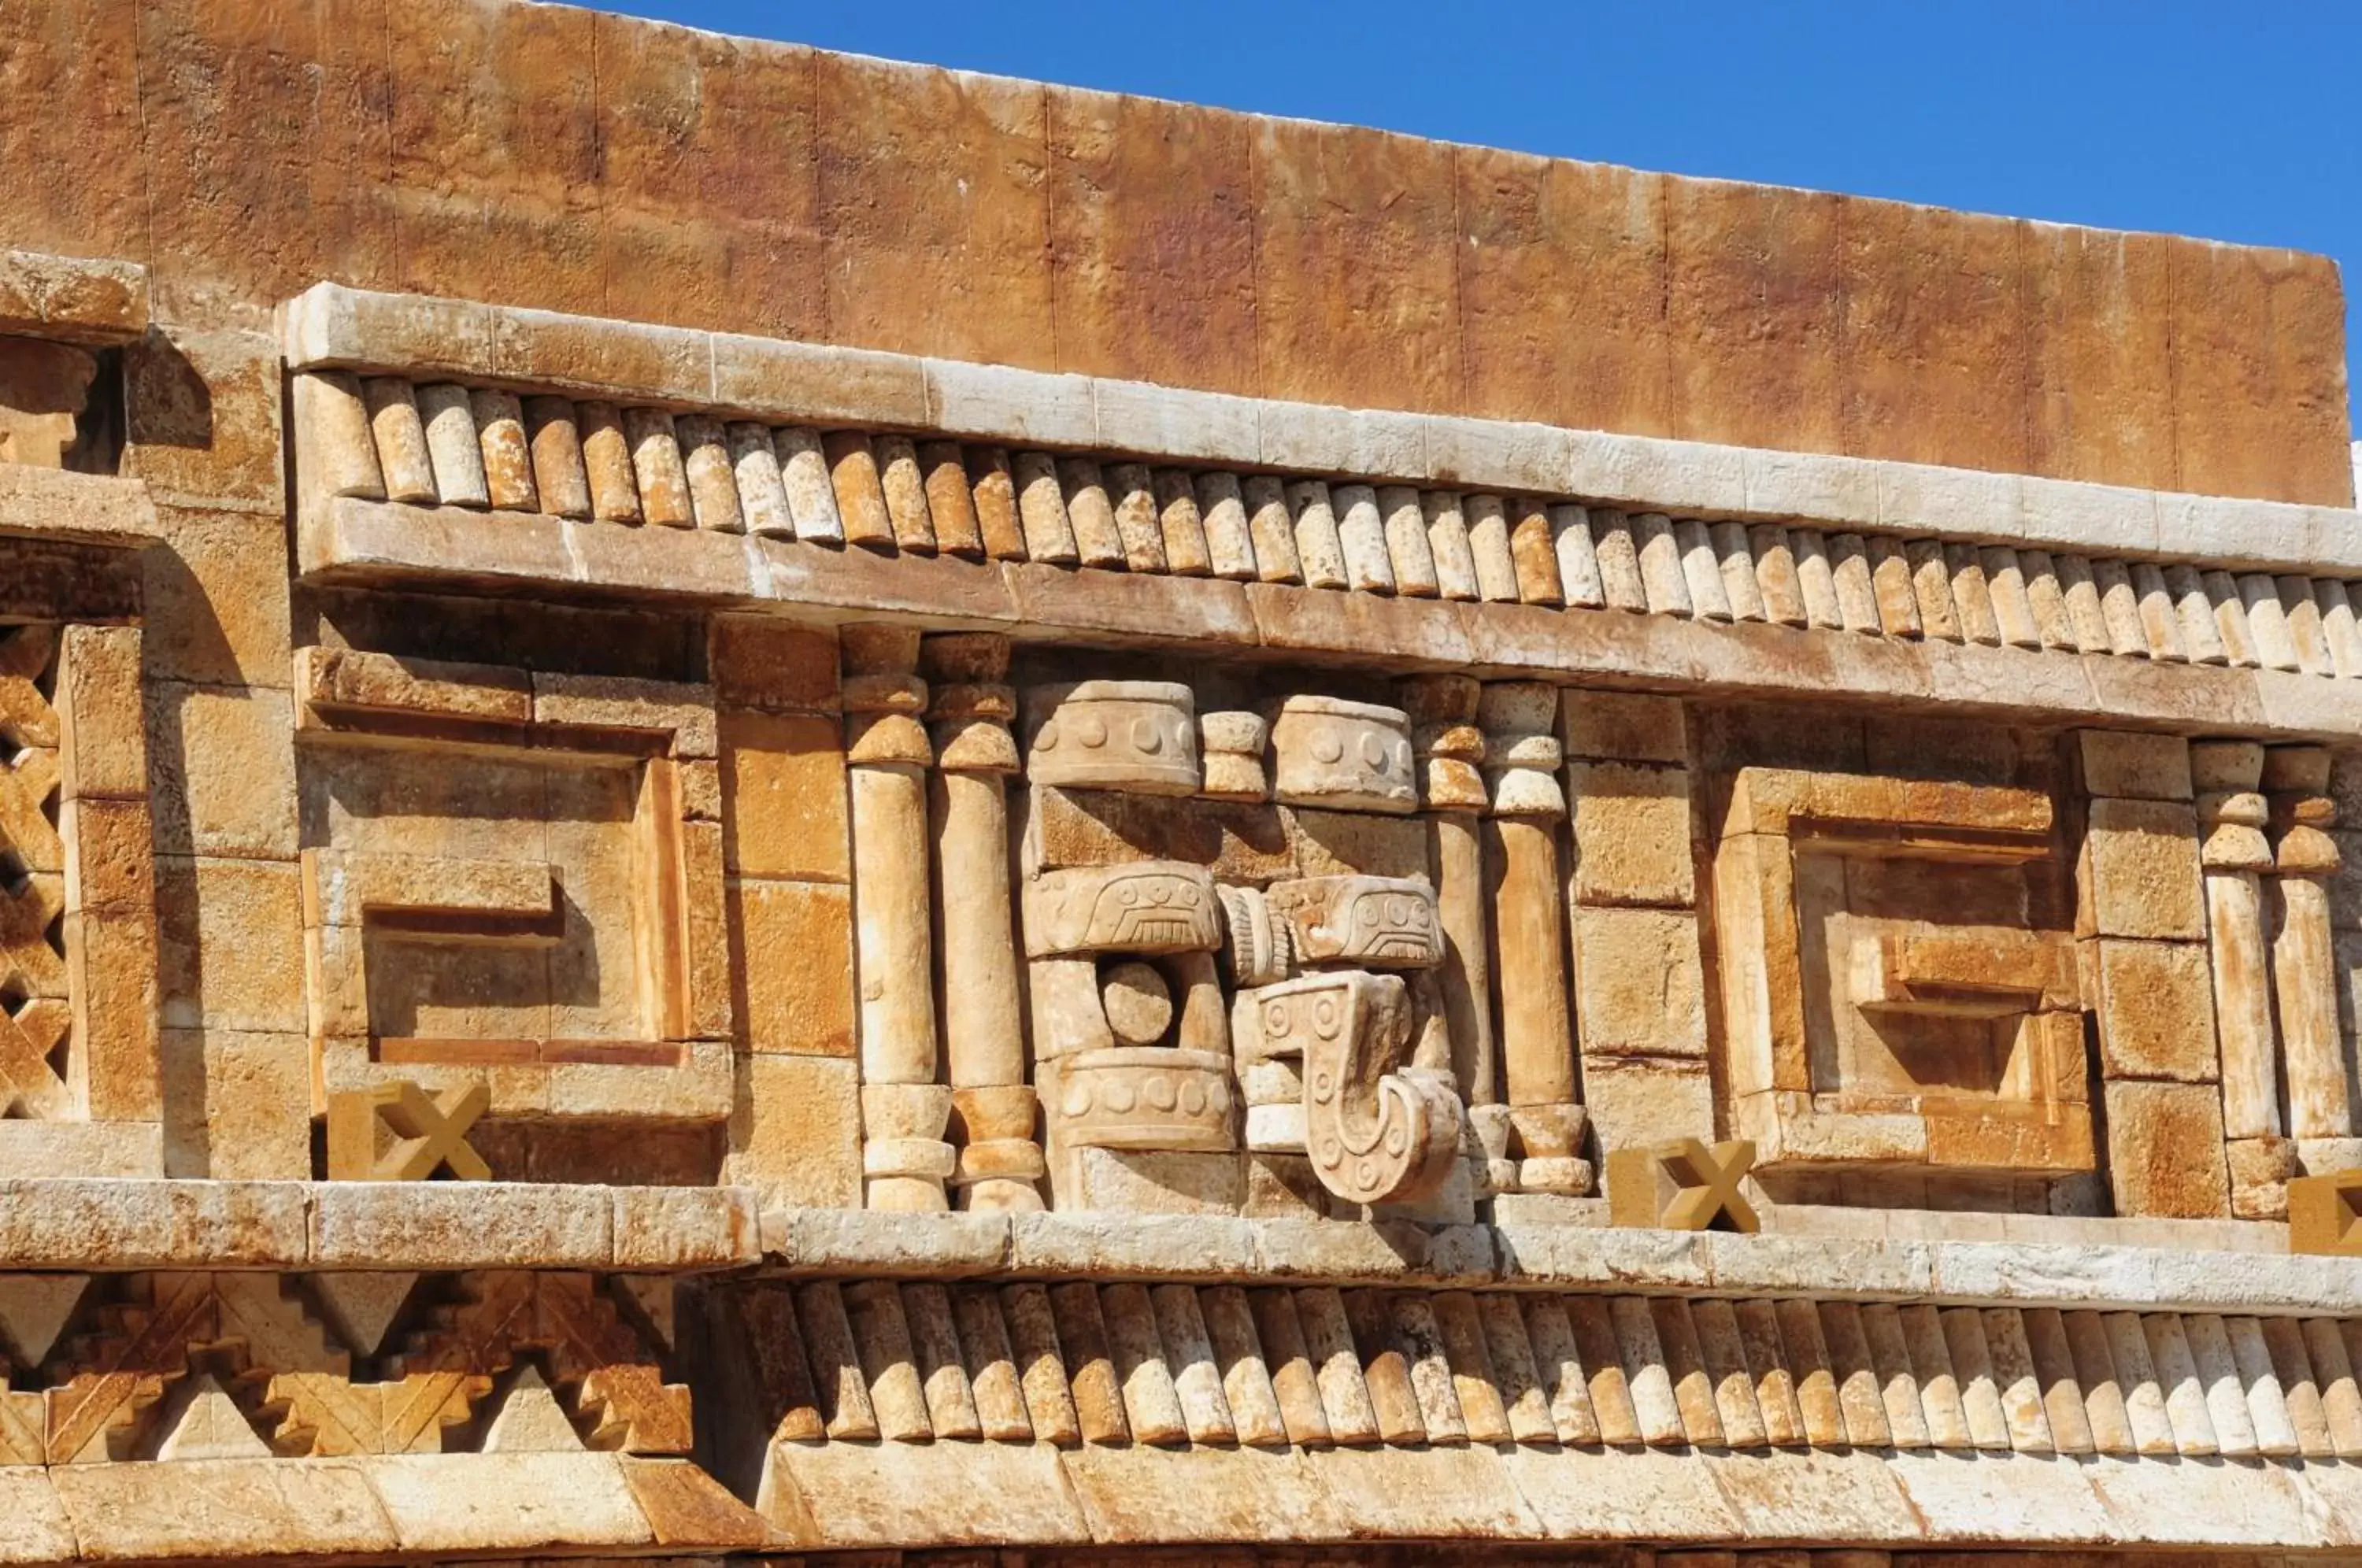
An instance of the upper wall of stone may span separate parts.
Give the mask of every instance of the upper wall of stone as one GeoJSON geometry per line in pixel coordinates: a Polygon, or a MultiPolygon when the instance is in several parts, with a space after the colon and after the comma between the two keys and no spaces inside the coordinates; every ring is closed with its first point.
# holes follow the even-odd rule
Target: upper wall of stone
{"type": "Polygon", "coordinates": [[[2341,283],[2331,261],[2298,252],[2069,227],[1816,193],[1698,180],[866,60],[507,0],[33,0],[0,56],[0,241],[147,262],[164,322],[247,325],[316,280],[1336,404],[1473,415],[2340,506],[2352,501],[2341,283]]]}

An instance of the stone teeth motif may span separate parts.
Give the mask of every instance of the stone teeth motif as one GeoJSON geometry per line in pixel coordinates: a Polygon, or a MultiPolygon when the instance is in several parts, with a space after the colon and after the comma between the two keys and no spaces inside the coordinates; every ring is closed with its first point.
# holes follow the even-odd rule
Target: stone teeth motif
{"type": "Polygon", "coordinates": [[[1261,1034],[1246,1054],[1266,1059],[1293,1056],[1302,1059],[1305,1148],[1321,1185],[1348,1202],[1373,1203],[1406,1201],[1432,1194],[1443,1185],[1457,1157],[1464,1121],[1459,1098],[1443,1076],[1416,1068],[1396,1071],[1410,1036],[1408,989],[1399,977],[1354,970],[1286,982],[1257,992],[1254,1007],[1261,1034]]]}
{"type": "Polygon", "coordinates": [[[1037,957],[1087,952],[1156,954],[1213,950],[1220,944],[1221,929],[1211,876],[1202,867],[1176,862],[1149,862],[1109,867],[1087,867],[1044,873],[1028,884],[1025,916],[1029,956],[1037,957]]]}
{"type": "Polygon", "coordinates": [[[1274,911],[1288,921],[1295,955],[1304,963],[1352,963],[1389,968],[1428,968],[1442,961],[1443,946],[1433,891],[1423,879],[1340,876],[1297,879],[1275,885],[1267,896],[1274,911]]]}
{"type": "Polygon", "coordinates": [[[1175,795],[1194,794],[1200,786],[1193,693],[1187,685],[1163,682],[1095,680],[1035,689],[1026,694],[1032,731],[1027,774],[1037,784],[1175,795]]]}
{"type": "Polygon", "coordinates": [[[1407,814],[1417,809],[1409,720],[1401,709],[1317,696],[1300,695],[1286,700],[1271,734],[1276,763],[1275,797],[1285,804],[1407,814]]]}

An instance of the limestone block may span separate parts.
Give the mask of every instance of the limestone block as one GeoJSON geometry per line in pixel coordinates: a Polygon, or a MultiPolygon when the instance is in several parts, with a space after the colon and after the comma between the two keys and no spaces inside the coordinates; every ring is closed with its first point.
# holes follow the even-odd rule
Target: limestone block
{"type": "Polygon", "coordinates": [[[717,697],[722,703],[778,712],[834,712],[839,703],[839,655],[835,638],[829,632],[757,615],[720,615],[712,621],[709,660],[717,697]]]}
{"type": "Polygon", "coordinates": [[[2178,736],[2088,729],[2076,734],[2076,753],[2083,788],[2095,797],[2183,801],[2192,797],[2191,743],[2178,736]]]}
{"type": "Polygon", "coordinates": [[[2197,940],[2206,935],[2195,819],[2190,807],[2174,801],[2103,799],[2092,801],[2081,871],[2085,903],[2091,924],[2101,935],[2197,940]]]}
{"type": "Polygon", "coordinates": [[[2101,938],[2095,944],[2103,1072],[2111,1078],[2160,1078],[2190,1083],[2216,1082],[2221,1076],[2208,950],[2203,944],[2101,938]]]}
{"type": "Polygon", "coordinates": [[[306,1022],[299,876],[294,865],[209,858],[160,858],[158,865],[160,994],[162,1022],[169,1027],[228,1029],[267,1032],[301,1032],[306,1022]]]}
{"type": "Polygon", "coordinates": [[[844,758],[841,728],[833,717],[762,713],[749,710],[725,709],[720,716],[723,804],[727,869],[750,878],[844,882],[850,877],[850,846],[844,758]]]}
{"type": "Polygon", "coordinates": [[[1711,1140],[1715,1131],[1713,1087],[1703,1058],[1600,1055],[1587,1056],[1583,1064],[1584,1109],[1601,1151],[1651,1144],[1687,1136],[1711,1140]]]}
{"type": "Polygon", "coordinates": [[[738,930],[734,967],[742,991],[738,1005],[747,1050],[756,1052],[850,1057],[855,1051],[853,948],[853,906],[849,889],[840,885],[746,879],[730,884],[733,921],[738,930]]]}
{"type": "Polygon", "coordinates": [[[1674,698],[1569,688],[1560,697],[1560,732],[1567,758],[1681,764],[1688,759],[1683,703],[1674,698]]]}
{"type": "Polygon", "coordinates": [[[2171,1218],[2214,1218],[2229,1216],[2229,1180],[2223,1148],[2220,1093],[2213,1085],[2146,1082],[2109,1082],[2104,1088],[2110,1182],[2117,1213],[2127,1216],[2171,1218]]]}
{"type": "Polygon", "coordinates": [[[156,790],[157,847],[164,854],[219,856],[250,859],[291,860],[296,851],[294,721],[291,698],[283,691],[251,689],[242,691],[157,683],[149,692],[149,752],[159,762],[151,778],[156,790]]]}
{"type": "Polygon", "coordinates": [[[1573,940],[1575,955],[1575,1015],[1584,1054],[1703,1057],[1706,1043],[1705,988],[1696,917],[1690,913],[1650,910],[1578,907],[1573,912],[1573,940]]]}
{"type": "Polygon", "coordinates": [[[740,1063],[741,1088],[730,1125],[730,1153],[724,1165],[728,1181],[757,1189],[766,1209],[778,1206],[860,1207],[862,1191],[861,1118],[856,1064],[849,1059],[761,1054],[740,1063]]]}
{"type": "Polygon", "coordinates": [[[1638,767],[1623,763],[1578,761],[1568,764],[1567,782],[1573,814],[1574,852],[1570,879],[1573,897],[1578,904],[1691,906],[1695,899],[1688,770],[1676,767],[1638,767]]]}

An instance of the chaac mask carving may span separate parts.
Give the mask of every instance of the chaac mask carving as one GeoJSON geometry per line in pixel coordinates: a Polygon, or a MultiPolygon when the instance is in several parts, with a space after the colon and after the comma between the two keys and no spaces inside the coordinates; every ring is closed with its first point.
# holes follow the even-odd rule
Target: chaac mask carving
{"type": "Polygon", "coordinates": [[[1052,1181],[1061,1208],[1236,1207],[1253,1164],[1302,1172],[1306,1187],[1349,1205],[1414,1202],[1439,1193],[1459,1168],[1465,1121],[1431,974],[1446,951],[1414,810],[1407,714],[1374,704],[1292,695],[1264,711],[1197,714],[1191,688],[1164,682],[1094,680],[1036,687],[1026,693],[1031,808],[1021,854],[1033,1047],[1052,1181]],[[1260,754],[1267,735],[1275,756],[1268,787],[1260,754]]]}

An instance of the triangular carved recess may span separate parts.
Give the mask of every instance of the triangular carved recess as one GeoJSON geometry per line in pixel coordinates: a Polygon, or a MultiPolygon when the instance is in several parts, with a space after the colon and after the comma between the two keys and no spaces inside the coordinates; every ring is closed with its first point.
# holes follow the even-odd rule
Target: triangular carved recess
{"type": "Polygon", "coordinates": [[[375,1354],[420,1277],[415,1271],[324,1273],[309,1276],[309,1284],[325,1316],[355,1354],[375,1354]]]}
{"type": "Polygon", "coordinates": [[[586,1446],[537,1368],[527,1363],[514,1375],[487,1423],[480,1449],[485,1452],[585,1452],[586,1446]]]}
{"type": "Polygon", "coordinates": [[[89,1284],[88,1275],[0,1275],[0,1359],[13,1358],[18,1364],[36,1365],[46,1358],[89,1284]]]}
{"type": "Polygon", "coordinates": [[[176,1395],[161,1423],[162,1433],[153,1457],[166,1461],[271,1457],[272,1452],[221,1385],[209,1372],[189,1379],[176,1395]]]}

